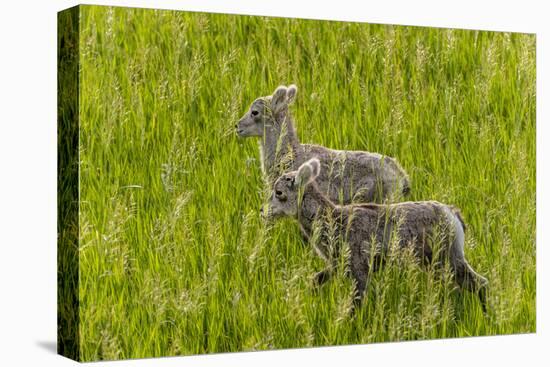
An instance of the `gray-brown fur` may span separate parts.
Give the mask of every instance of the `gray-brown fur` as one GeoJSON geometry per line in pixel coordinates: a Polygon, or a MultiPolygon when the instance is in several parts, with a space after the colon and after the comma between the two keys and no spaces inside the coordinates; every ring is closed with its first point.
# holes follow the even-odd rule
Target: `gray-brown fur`
{"type": "Polygon", "coordinates": [[[350,246],[349,272],[356,282],[356,304],[360,303],[365,291],[369,272],[374,270],[371,264],[380,264],[392,241],[396,241],[398,249],[411,248],[415,256],[423,263],[429,263],[433,261],[438,264],[448,261],[457,283],[462,288],[477,292],[485,310],[487,280],[472,269],[464,257],[464,225],[457,208],[434,201],[416,202],[408,202],[393,204],[366,204],[336,205],[319,190],[316,180],[322,170],[318,159],[313,159],[303,164],[298,170],[284,174],[275,181],[267,215],[271,218],[290,216],[297,218],[304,233],[311,237],[314,232],[314,225],[320,226],[318,240],[314,245],[318,254],[327,262],[327,269],[317,274],[316,279],[319,284],[329,279],[340,251],[329,246],[326,235],[330,231],[350,246]],[[441,247],[438,252],[433,248],[435,236],[441,247]],[[371,254],[377,261],[371,262],[371,254]]]}
{"type": "Polygon", "coordinates": [[[289,109],[297,93],[297,88],[292,85],[288,87],[281,86],[276,89],[272,96],[258,98],[252,104],[249,110],[240,120],[236,127],[238,135],[242,137],[256,136],[261,138],[260,144],[263,172],[268,178],[268,182],[271,186],[276,178],[289,170],[295,170],[303,163],[314,157],[320,160],[322,168],[320,176],[317,180],[320,190],[328,196],[331,201],[344,204],[355,202],[377,202],[394,201],[409,193],[410,189],[408,176],[395,159],[376,153],[361,151],[351,151],[335,150],[312,144],[300,144],[289,109]]]}

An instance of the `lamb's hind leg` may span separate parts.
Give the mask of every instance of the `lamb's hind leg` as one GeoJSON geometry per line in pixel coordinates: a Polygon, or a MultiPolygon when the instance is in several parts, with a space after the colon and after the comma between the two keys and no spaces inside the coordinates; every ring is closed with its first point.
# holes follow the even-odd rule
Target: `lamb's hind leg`
{"type": "Polygon", "coordinates": [[[464,252],[464,225],[459,213],[453,211],[449,209],[448,211],[449,217],[454,226],[454,238],[450,250],[450,262],[456,281],[461,288],[477,293],[481,302],[482,309],[486,314],[487,308],[487,296],[488,280],[474,271],[465,259],[464,252]]]}
{"type": "Polygon", "coordinates": [[[354,316],[357,308],[361,305],[366,292],[367,282],[369,273],[369,269],[368,265],[361,262],[352,262],[351,267],[351,274],[350,274],[355,281],[355,284],[353,296],[353,301],[350,312],[352,316],[354,316]]]}
{"type": "Polygon", "coordinates": [[[376,184],[371,178],[362,182],[356,183],[356,187],[351,189],[351,203],[365,203],[378,202],[380,203],[384,201],[384,194],[381,188],[376,186],[376,184]]]}
{"type": "Polygon", "coordinates": [[[466,289],[477,294],[480,300],[483,311],[485,314],[487,311],[487,296],[488,280],[484,277],[475,272],[467,262],[464,260],[458,262],[453,265],[453,270],[456,280],[458,284],[462,289],[466,289]]]}

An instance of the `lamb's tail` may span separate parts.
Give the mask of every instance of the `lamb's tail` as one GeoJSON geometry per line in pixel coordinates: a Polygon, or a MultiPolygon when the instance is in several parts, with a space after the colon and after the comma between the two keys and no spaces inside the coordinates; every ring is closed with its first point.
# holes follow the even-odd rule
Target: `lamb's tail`
{"type": "Polygon", "coordinates": [[[466,232],[466,225],[464,221],[460,211],[459,209],[455,207],[451,207],[452,211],[452,213],[456,216],[460,223],[464,232],[466,232]]]}
{"type": "Polygon", "coordinates": [[[403,196],[406,196],[410,194],[411,189],[410,180],[408,175],[395,158],[388,157],[384,160],[393,166],[394,172],[397,171],[397,177],[400,178],[401,188],[401,192],[403,196]]]}
{"type": "Polygon", "coordinates": [[[411,190],[409,177],[407,176],[405,176],[402,181],[402,193],[404,196],[408,196],[409,195],[411,190]]]}
{"type": "Polygon", "coordinates": [[[402,179],[401,180],[401,189],[403,196],[407,196],[409,195],[411,190],[410,179],[408,175],[402,167],[396,162],[395,161],[395,165],[397,169],[401,175],[402,179]]]}

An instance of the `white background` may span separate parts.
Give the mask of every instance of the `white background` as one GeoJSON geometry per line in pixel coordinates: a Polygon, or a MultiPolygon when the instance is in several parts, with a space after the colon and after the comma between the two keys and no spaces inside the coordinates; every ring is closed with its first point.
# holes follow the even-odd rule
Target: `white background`
{"type": "MultiPolygon", "coordinates": [[[[0,366],[68,365],[75,363],[55,354],[56,328],[56,12],[77,3],[73,1],[42,0],[36,1],[3,2],[0,9],[0,271],[0,366]]],[[[319,1],[276,0],[232,1],[197,0],[189,1],[95,1],[99,4],[136,6],[248,14],[288,16],[306,18],[349,20],[382,23],[528,32],[537,34],[537,324],[537,334],[338,347],[266,352],[229,354],[96,363],[95,366],[163,366],[174,365],[205,366],[232,365],[239,366],[312,364],[333,366],[345,364],[376,365],[469,366],[485,365],[512,366],[550,365],[548,281],[549,252],[546,248],[549,237],[548,163],[550,156],[548,146],[550,45],[549,12],[542,1],[424,1],[319,1]]]]}

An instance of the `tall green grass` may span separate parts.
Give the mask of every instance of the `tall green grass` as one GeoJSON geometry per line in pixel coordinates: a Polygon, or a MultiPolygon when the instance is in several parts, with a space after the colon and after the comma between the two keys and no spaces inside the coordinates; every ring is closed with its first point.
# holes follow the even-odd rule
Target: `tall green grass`
{"type": "Polygon", "coordinates": [[[133,358],[175,355],[518,333],[535,332],[535,39],[533,35],[148,10],[82,6],[80,33],[80,284],[80,351],[83,360],[133,358]],[[267,226],[259,217],[263,186],[256,140],[236,138],[233,126],[254,98],[271,93],[277,85],[295,83],[299,88],[296,104],[292,107],[300,140],[335,148],[366,150],[396,157],[412,178],[412,200],[437,200],[460,207],[467,223],[466,257],[475,269],[490,280],[489,313],[484,316],[476,296],[458,291],[450,278],[424,271],[406,258],[395,258],[370,280],[366,300],[354,319],[347,317],[353,284],[342,273],[316,292],[311,285],[311,276],[324,265],[301,240],[297,224],[289,219],[267,226]]]}

